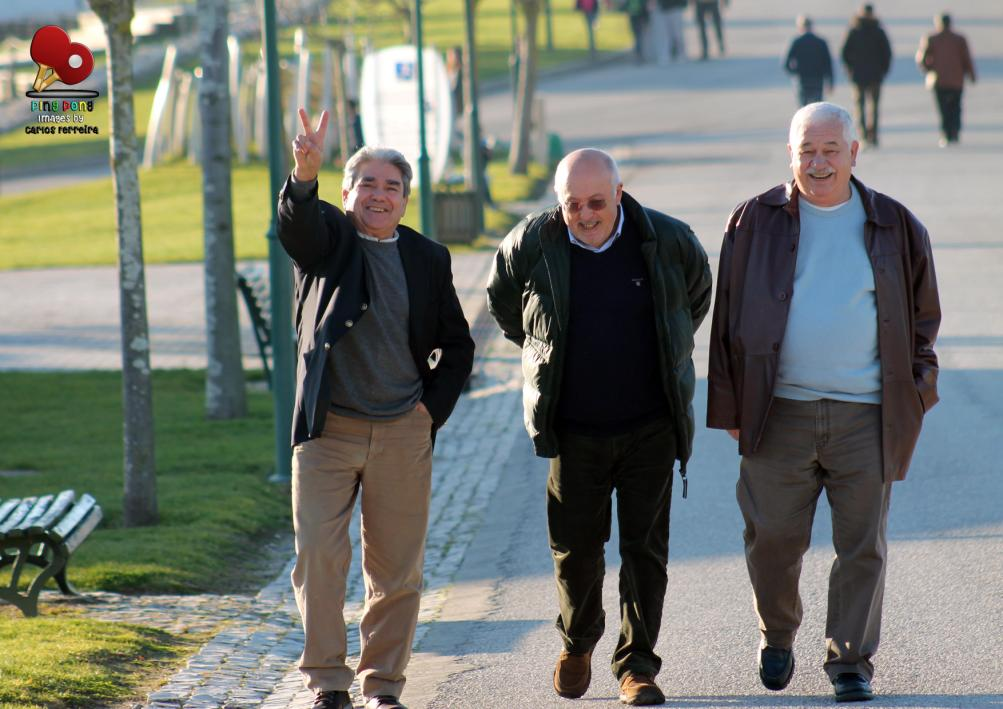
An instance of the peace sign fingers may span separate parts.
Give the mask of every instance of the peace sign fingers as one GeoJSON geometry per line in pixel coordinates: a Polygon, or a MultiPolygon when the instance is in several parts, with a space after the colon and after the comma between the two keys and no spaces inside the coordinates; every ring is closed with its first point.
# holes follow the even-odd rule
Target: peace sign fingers
{"type": "Polygon", "coordinates": [[[298,114],[303,132],[297,135],[293,141],[295,165],[294,174],[297,180],[308,181],[315,179],[322,163],[324,140],[329,118],[328,111],[323,111],[316,129],[312,129],[310,119],[304,108],[299,108],[298,114]]]}

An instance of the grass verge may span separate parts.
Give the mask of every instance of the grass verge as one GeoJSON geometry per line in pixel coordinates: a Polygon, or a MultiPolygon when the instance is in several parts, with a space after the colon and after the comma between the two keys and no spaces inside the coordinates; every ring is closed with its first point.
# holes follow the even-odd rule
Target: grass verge
{"type": "Polygon", "coordinates": [[[202,638],[180,638],[164,632],[130,625],[108,623],[64,615],[59,617],[19,618],[4,609],[0,611],[0,709],[58,709],[108,705],[134,697],[148,687],[150,675],[176,667],[202,638]]]}
{"type": "MultiPolygon", "coordinates": [[[[110,177],[80,183],[71,190],[60,188],[0,197],[0,269],[116,264],[118,249],[112,184],[110,177]]],[[[201,167],[183,161],[140,171],[141,205],[145,262],[150,263],[191,262],[203,259],[201,167]]],[[[271,216],[267,165],[259,164],[234,166],[232,184],[235,251],[238,259],[259,259],[267,257],[268,242],[265,237],[271,216]]],[[[528,199],[546,177],[546,167],[535,165],[526,176],[509,175],[502,159],[489,165],[492,195],[498,203],[528,199]]],[[[321,196],[340,206],[341,172],[327,168],[320,174],[321,196]]],[[[486,228],[490,235],[504,234],[519,217],[491,209],[486,216],[486,228]]],[[[419,196],[413,193],[403,222],[418,229],[421,222],[419,196]]]]}
{"type": "Polygon", "coordinates": [[[0,469],[37,471],[32,476],[0,477],[0,499],[71,489],[94,494],[104,511],[103,523],[73,555],[67,575],[78,588],[125,592],[180,592],[257,590],[262,584],[260,562],[262,542],[291,527],[288,497],[264,480],[271,466],[273,433],[271,398],[267,392],[249,391],[249,416],[235,421],[209,421],[204,418],[204,375],[201,371],[154,371],[154,397],[159,523],[154,526],[126,529],[122,527],[122,438],[121,375],[116,372],[55,373],[0,373],[0,390],[4,391],[4,406],[0,408],[0,469]]]}

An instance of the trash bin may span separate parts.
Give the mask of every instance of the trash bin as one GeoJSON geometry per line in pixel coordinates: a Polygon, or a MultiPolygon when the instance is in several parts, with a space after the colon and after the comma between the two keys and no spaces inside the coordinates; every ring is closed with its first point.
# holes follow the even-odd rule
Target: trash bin
{"type": "Polygon", "coordinates": [[[477,193],[467,191],[455,192],[433,192],[436,234],[432,235],[441,243],[471,243],[476,237],[478,233],[477,193]]]}

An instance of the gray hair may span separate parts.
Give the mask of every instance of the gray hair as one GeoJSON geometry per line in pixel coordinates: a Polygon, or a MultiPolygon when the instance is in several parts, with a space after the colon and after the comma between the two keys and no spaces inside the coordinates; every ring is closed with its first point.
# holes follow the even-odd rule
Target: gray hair
{"type": "Polygon", "coordinates": [[[816,102],[808,104],[797,111],[794,115],[790,124],[788,141],[790,146],[794,148],[801,130],[807,123],[835,120],[841,124],[844,139],[849,144],[857,140],[856,130],[852,118],[847,110],[839,105],[828,102],[816,102]]]}
{"type": "Polygon", "coordinates": [[[366,163],[373,161],[380,161],[388,163],[398,168],[403,178],[403,195],[406,199],[410,193],[413,176],[413,170],[404,155],[395,149],[380,147],[363,146],[349,158],[345,166],[342,187],[343,191],[351,191],[359,180],[362,166],[366,163]]]}
{"type": "Polygon", "coordinates": [[[571,164],[581,159],[600,162],[611,174],[611,187],[615,187],[621,183],[621,179],[618,167],[614,158],[605,151],[595,148],[583,148],[572,152],[565,156],[558,164],[555,170],[554,183],[554,191],[559,197],[566,186],[571,164]]]}

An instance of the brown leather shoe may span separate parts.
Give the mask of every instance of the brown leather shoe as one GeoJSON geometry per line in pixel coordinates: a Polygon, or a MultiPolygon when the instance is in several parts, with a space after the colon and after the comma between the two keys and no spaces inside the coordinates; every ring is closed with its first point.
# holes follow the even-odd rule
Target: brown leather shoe
{"type": "Polygon", "coordinates": [[[554,674],[554,687],[558,695],[565,698],[576,699],[584,695],[589,686],[591,678],[591,652],[583,653],[573,653],[563,650],[558,659],[554,674]]]}
{"type": "Polygon", "coordinates": [[[664,695],[651,676],[644,675],[628,672],[620,679],[620,693],[619,698],[620,702],[629,705],[662,705],[665,701],[664,695]]]}

